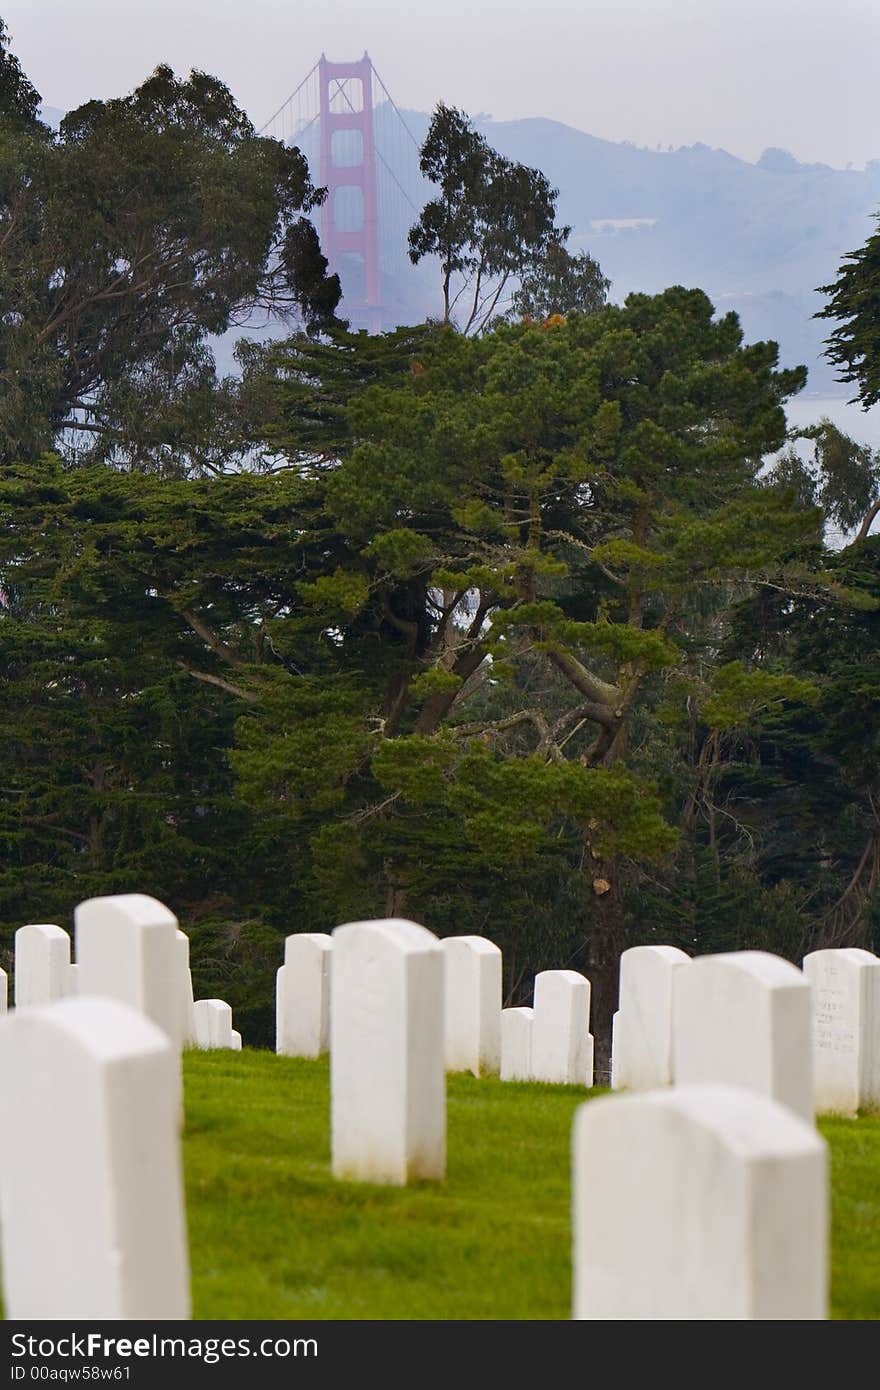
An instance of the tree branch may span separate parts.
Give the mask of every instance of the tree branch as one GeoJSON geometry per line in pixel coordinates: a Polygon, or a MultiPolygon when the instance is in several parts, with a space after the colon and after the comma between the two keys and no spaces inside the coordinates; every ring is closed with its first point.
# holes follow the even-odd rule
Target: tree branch
{"type": "Polygon", "coordinates": [[[597,710],[591,717],[611,727],[617,720],[616,711],[622,700],[622,693],[619,687],[606,682],[592,673],[576,658],[570,653],[555,646],[550,646],[547,650],[550,660],[574,687],[590,701],[595,703],[597,710]],[[603,706],[605,710],[604,716],[600,712],[603,706]]]}
{"type": "Polygon", "coordinates": [[[606,726],[614,722],[614,717],[607,705],[588,701],[575,707],[568,711],[558,719],[548,729],[544,743],[547,746],[558,741],[560,735],[571,725],[578,725],[588,719],[606,726]]]}
{"type": "Polygon", "coordinates": [[[239,670],[244,664],[231,647],[221,640],[205,622],[189,610],[179,609],[180,615],[198,636],[222,659],[239,670]]]}
{"type": "MultiPolygon", "coordinates": [[[[500,297],[510,277],[510,272],[506,271],[500,283],[488,310],[478,326],[477,332],[482,332],[487,325],[498,303],[500,297]]],[[[483,305],[479,306],[482,312],[483,305]]]]}
{"type": "Polygon", "coordinates": [[[382,591],[381,602],[383,614],[398,631],[410,638],[413,645],[418,638],[419,628],[418,624],[415,620],[401,618],[392,611],[388,592],[382,591]]]}
{"type": "Polygon", "coordinates": [[[187,674],[196,679],[217,687],[251,704],[259,703],[258,696],[253,693],[236,686],[220,677],[209,673],[196,670],[187,666],[182,662],[178,664],[187,674]]]}
{"type": "Polygon", "coordinates": [[[880,511],[880,495],[878,497],[866,514],[861,524],[858,532],[854,540],[853,544],[857,544],[867,538],[872,524],[874,520],[880,511]]]}
{"type": "Polygon", "coordinates": [[[537,710],[525,710],[496,721],[486,722],[479,721],[467,724],[453,726],[452,731],[456,737],[468,737],[488,733],[499,733],[515,727],[524,722],[529,722],[534,725],[543,744],[548,738],[548,726],[542,713],[537,710]]]}

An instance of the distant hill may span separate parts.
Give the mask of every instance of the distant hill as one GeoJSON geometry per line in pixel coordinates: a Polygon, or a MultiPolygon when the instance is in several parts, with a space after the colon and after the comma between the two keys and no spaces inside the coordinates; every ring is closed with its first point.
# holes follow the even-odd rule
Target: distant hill
{"type": "MultiPolygon", "coordinates": [[[[590,250],[612,282],[611,297],[618,302],[632,291],[657,292],[673,283],[704,288],[720,312],[736,310],[749,340],[772,338],[780,343],[783,366],[808,365],[808,393],[845,396],[852,393],[834,381],[834,371],[821,355],[830,324],[811,317],[826,302],[815,288],[834,279],[843,256],[863,244],[876,225],[872,219],[880,210],[880,158],[861,170],[838,170],[822,164],[802,164],[786,150],[768,148],[755,165],[700,143],[674,150],[649,149],[603,140],[558,122],[540,118],[502,122],[476,117],[475,122],[490,144],[509,157],[541,169],[559,191],[559,220],[573,227],[571,248],[590,250]]],[[[408,198],[387,203],[383,228],[383,296],[392,322],[413,322],[439,312],[439,278],[433,266],[410,267],[405,256],[406,232],[429,192],[419,172],[417,148],[429,127],[429,114],[413,111],[402,113],[413,139],[401,138],[396,115],[385,103],[376,109],[377,148],[394,149],[395,179],[408,198]]],[[[232,370],[231,339],[219,345],[218,359],[224,370],[232,370]]],[[[44,105],[42,118],[56,127],[64,112],[44,105]]],[[[304,153],[317,163],[317,139],[303,142],[304,153]]]]}
{"type": "MultiPolygon", "coordinates": [[[[634,289],[654,293],[673,283],[704,288],[720,311],[738,311],[748,340],[771,338],[779,342],[784,365],[806,364],[810,370],[807,392],[847,395],[847,388],[834,382],[834,371],[820,355],[830,324],[810,317],[825,301],[815,288],[834,279],[843,255],[861,245],[876,226],[871,215],[880,212],[880,158],[860,172],[798,162],[787,150],[767,149],[756,165],[701,144],[666,152],[606,141],[554,121],[531,119],[507,122],[475,121],[490,143],[505,155],[541,169],[559,191],[559,220],[574,227],[570,246],[591,251],[612,281],[611,298],[621,300],[634,289]]],[[[429,119],[424,113],[408,112],[404,115],[416,139],[422,140],[429,119]]]]}

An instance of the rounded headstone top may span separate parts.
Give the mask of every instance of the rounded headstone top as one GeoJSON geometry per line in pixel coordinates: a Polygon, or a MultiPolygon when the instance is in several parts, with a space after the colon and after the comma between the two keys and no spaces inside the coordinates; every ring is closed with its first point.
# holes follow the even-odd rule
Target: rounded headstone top
{"type": "Polygon", "coordinates": [[[746,1088],[720,1083],[695,1083],[650,1091],[603,1097],[580,1106],[576,1116],[577,1127],[609,1124],[626,1123],[631,1112],[633,1120],[649,1111],[683,1122],[712,1134],[730,1150],[744,1157],[769,1158],[826,1151],[826,1143],[814,1126],[786,1105],[746,1088]]]}
{"type": "Polygon", "coordinates": [[[160,927],[166,930],[169,925],[177,932],[179,923],[173,913],[160,901],[148,895],[134,893],[98,897],[86,900],[75,907],[74,918],[77,926],[98,922],[104,924],[112,922],[139,927],[160,927]]]}
{"type": "Polygon", "coordinates": [[[405,919],[379,919],[345,924],[336,928],[332,935],[335,942],[343,943],[347,940],[353,940],[359,937],[365,940],[373,939],[392,945],[405,952],[418,952],[436,949],[440,944],[438,938],[423,926],[405,919]]]}
{"type": "Polygon", "coordinates": [[[15,934],[16,942],[23,933],[25,936],[37,934],[45,939],[62,939],[69,942],[69,938],[67,932],[59,926],[54,924],[27,924],[17,929],[15,934]]]}
{"type": "Polygon", "coordinates": [[[444,950],[454,950],[463,947],[479,954],[492,955],[501,955],[500,948],[488,939],[478,935],[460,935],[441,939],[440,943],[444,950]]]}
{"type": "Polygon", "coordinates": [[[711,968],[719,964],[735,969],[754,978],[770,988],[800,987],[807,983],[803,972],[790,962],[769,952],[757,951],[737,951],[697,957],[691,962],[692,966],[700,969],[711,968]]]}
{"type": "Polygon", "coordinates": [[[141,1012],[110,998],[93,996],[67,998],[13,1012],[0,1020],[0,1029],[11,1040],[10,1028],[16,1030],[20,1037],[28,1028],[35,1039],[56,1036],[64,1046],[75,1045],[83,1052],[99,1060],[116,1061],[149,1053],[170,1052],[171,1045],[166,1034],[141,1012]]]}
{"type": "Polygon", "coordinates": [[[805,970],[808,962],[814,961],[820,963],[842,958],[848,964],[868,966],[880,966],[880,957],[863,948],[850,947],[848,948],[827,948],[815,951],[804,957],[803,965],[805,970]]]}
{"type": "Polygon", "coordinates": [[[672,964],[690,963],[691,958],[688,954],[679,948],[666,945],[641,945],[628,948],[621,955],[621,962],[632,961],[642,959],[658,959],[672,964]]]}

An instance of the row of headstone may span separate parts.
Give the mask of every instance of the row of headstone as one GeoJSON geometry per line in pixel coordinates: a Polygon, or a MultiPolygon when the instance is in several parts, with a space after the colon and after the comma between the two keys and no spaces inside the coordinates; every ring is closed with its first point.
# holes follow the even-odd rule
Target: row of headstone
{"type": "MultiPolygon", "coordinates": [[[[542,972],[535,979],[534,1008],[502,1010],[502,956],[497,946],[483,937],[469,935],[440,940],[443,962],[444,1059],[446,1071],[468,1071],[476,1076],[501,1075],[502,1079],[529,1079],[591,1086],[593,1071],[593,1040],[589,1033],[590,983],[583,975],[567,970],[542,972]]],[[[330,1049],[335,942],[339,929],[333,935],[302,933],[286,938],[284,962],[276,976],[276,1051],[283,1055],[315,1059],[330,1049]]]]}
{"type": "MultiPolygon", "coordinates": [[[[665,945],[630,948],[621,958],[619,1011],[613,1016],[612,1088],[640,1091],[673,1083],[718,1082],[749,1086],[806,1114],[814,1103],[818,1110],[854,1113],[860,1107],[880,1104],[880,961],[866,951],[850,950],[817,951],[805,959],[803,971],[764,952],[735,952],[692,960],[682,951],[665,945]]],[[[501,1009],[501,953],[494,944],[478,936],[444,938],[444,1048],[446,1069],[482,1076],[500,1073],[502,1079],[592,1085],[592,1039],[589,1034],[589,980],[573,971],[547,971],[535,977],[534,1007],[501,1009]]],[[[287,937],[284,963],[277,975],[277,1052],[312,1059],[330,1050],[332,936],[304,933],[287,937]]]]}
{"type": "Polygon", "coordinates": [[[533,1007],[508,1008],[502,1011],[502,1046],[501,1079],[593,1086],[593,1039],[589,1032],[591,983],[582,975],[572,970],[549,970],[535,976],[533,1007]]]}
{"type": "Polygon", "coordinates": [[[865,950],[825,949],[806,956],[803,971],[773,954],[746,951],[691,958],[672,947],[633,947],[620,958],[620,1006],[613,1026],[612,1087],[637,1091],[672,1084],[720,1083],[746,1087],[783,1103],[807,1119],[816,1111],[855,1114],[859,1108],[880,1105],[880,960],[865,950]]]}
{"type": "MultiPolygon", "coordinates": [[[[515,1070],[508,1051],[511,1013],[520,1029],[516,1070],[529,1079],[585,1086],[592,1084],[593,1041],[589,1033],[590,982],[574,971],[546,971],[536,977],[534,1010],[500,1011],[501,965],[498,948],[478,937],[449,938],[441,942],[423,927],[401,920],[348,924],[335,930],[331,944],[288,940],[284,970],[302,966],[300,983],[309,975],[313,1024],[315,999],[329,1000],[333,1152],[333,1168],[338,1177],[401,1183],[414,1178],[441,1178],[445,1170],[445,1070],[470,1070],[481,1076],[501,1064],[503,1075],[515,1070]]],[[[295,982],[282,976],[285,1005],[292,996],[295,982]]],[[[311,1028],[311,1041],[317,1044],[317,1029],[311,1028]]]]}
{"type": "MultiPolygon", "coordinates": [[[[68,933],[55,924],[27,924],[15,933],[15,1008],[39,1007],[64,998],[87,994],[117,999],[145,1013],[180,1046],[241,1049],[241,1036],[232,1029],[231,1009],[220,1000],[194,1001],[189,959],[189,937],[179,929],[172,913],[154,898],[135,894],[92,899],[78,906],[75,913],[77,964],[71,964],[71,942],[68,933]]],[[[5,974],[0,984],[0,1013],[6,1007],[5,974]]]]}
{"type": "MultiPolygon", "coordinates": [[[[789,1105],[742,1087],[688,1085],[592,1103],[578,1111],[573,1144],[574,1226],[574,1317],[593,1319],[816,1319],[827,1314],[827,1150],[812,1125],[789,1105]]],[[[393,1183],[442,1178],[445,1168],[445,1066],[449,1036],[447,948],[421,926],[397,920],[348,924],[332,934],[330,1029],[333,1172],[341,1179],[393,1183]]],[[[532,1049],[523,1048],[522,1072],[534,1075],[536,1043],[539,1064],[555,1079],[587,1065],[581,1037],[586,1013],[575,1014],[570,1001],[584,996],[578,978],[547,971],[536,983],[534,1016],[511,1010],[513,1018],[528,1020],[532,1049]],[[544,1036],[538,1024],[544,1008],[557,1023],[544,1036]]],[[[780,975],[773,960],[747,963],[746,978],[764,982],[764,999],[780,997],[799,1012],[803,992],[780,975]]],[[[471,987],[485,967],[459,965],[471,987]]],[[[466,947],[451,948],[466,960],[466,947]]]]}
{"type": "MultiPolygon", "coordinates": [[[[493,943],[476,935],[443,939],[444,1048],[445,1068],[450,1071],[470,1071],[477,1076],[497,1074],[501,1063],[501,953],[493,943]]],[[[276,975],[276,1051],[283,1055],[315,1059],[331,1049],[331,980],[334,940],[338,934],[300,933],[286,938],[284,962],[276,975]]]]}
{"type": "MultiPolygon", "coordinates": [[[[177,1319],[189,1316],[188,1273],[180,1157],[175,1128],[175,1050],[170,1038],[137,1011],[108,1000],[81,997],[23,1010],[0,1022],[0,1123],[7,1138],[0,1150],[0,1225],[5,1308],[11,1319],[177,1319]],[[63,1145],[68,1183],[57,1184],[57,1153],[63,1145]]],[[[585,1319],[813,1319],[825,1317],[827,1281],[827,1163],[825,1147],[812,1128],[782,1105],[740,1088],[686,1087],[592,1103],[578,1111],[574,1139],[574,1317],[585,1319]]],[[[340,1176],[390,1181],[442,1176],[444,1159],[442,953],[431,934],[405,921],[345,926],[337,936],[338,991],[350,1005],[334,1019],[334,1170],[340,1176]],[[426,1029],[429,1047],[414,1046],[417,1019],[426,1029]],[[401,1067],[400,1041],[410,1037],[409,1065],[401,1067]]]]}
{"type": "MultiPolygon", "coordinates": [[[[180,1318],[188,1315],[188,1281],[176,1111],[178,1106],[180,993],[157,988],[163,973],[182,958],[173,917],[151,899],[84,905],[76,920],[81,979],[106,980],[106,962],[95,965],[110,922],[125,919],[116,941],[139,947],[117,956],[117,985],[128,992],[130,1003],[82,996],[22,1009],[0,1023],[0,1125],[10,1141],[0,1148],[0,1230],[6,1312],[14,1318],[180,1318]],[[62,1145],[77,1201],[54,1181],[57,1152],[62,1145]]],[[[748,1087],[689,1085],[593,1103],[579,1111],[574,1136],[575,1316],[582,1318],[814,1318],[824,1316],[827,1279],[827,1182],[825,1146],[789,1101],[755,1093],[775,1083],[765,1057],[748,1087]]],[[[408,921],[353,923],[334,932],[332,955],[331,1067],[333,1172],[340,1178],[396,1183],[443,1177],[445,1169],[446,951],[430,932],[408,921]]],[[[705,957],[703,987],[692,996],[680,981],[698,978],[697,961],[674,977],[673,1009],[680,996],[705,1034],[710,1004],[751,1018],[773,1063],[782,1061],[765,1041],[780,1030],[790,1044],[802,1015],[804,988],[779,970],[786,963],[761,957],[733,968],[719,970],[705,957]]],[[[546,972],[537,980],[529,1073],[582,1074],[588,1001],[574,972],[546,972]],[[545,1007],[554,1026],[538,1027],[545,1007]]],[[[229,1016],[199,1004],[209,1038],[228,1037],[229,1016]]],[[[673,1037],[673,1071],[679,1080],[680,1053],[673,1037]]]]}
{"type": "Polygon", "coordinates": [[[29,925],[16,932],[15,1011],[0,1020],[0,1127],[6,1137],[0,1149],[0,1249],[5,1316],[17,1319],[177,1319],[189,1317],[189,1278],[179,1131],[182,1109],[181,1048],[188,1042],[204,1048],[241,1048],[228,1004],[220,1000],[193,1001],[188,940],[171,912],[154,898],[136,894],[88,900],[74,910],[77,966],[70,965],[70,937],[57,925],[29,925]],[[57,1182],[59,1154],[64,1156],[65,1184],[57,1182]]]}

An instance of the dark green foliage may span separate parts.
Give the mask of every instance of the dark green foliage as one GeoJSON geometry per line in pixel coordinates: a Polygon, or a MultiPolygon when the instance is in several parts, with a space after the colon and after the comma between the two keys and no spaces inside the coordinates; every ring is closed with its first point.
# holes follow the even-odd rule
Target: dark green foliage
{"type": "MultiPolygon", "coordinates": [[[[784,436],[781,401],[799,378],[776,372],[772,348],[742,348],[734,321],[714,323],[704,295],[677,290],[543,328],[513,325],[476,340],[437,326],[376,339],[340,332],[250,356],[245,388],[270,471],[198,481],[119,472],[101,465],[69,471],[56,459],[6,468],[0,494],[0,572],[6,597],[0,632],[7,703],[4,917],[11,927],[41,901],[43,915],[65,915],[86,893],[138,886],[166,899],[192,930],[199,978],[243,1007],[255,1037],[270,1028],[264,998],[280,955],[279,933],[403,910],[444,932],[470,927],[499,937],[508,949],[510,997],[542,962],[590,964],[590,926],[601,885],[640,863],[668,873],[679,819],[650,762],[627,753],[629,724],[654,702],[653,683],[680,667],[700,628],[675,615],[698,578],[707,594],[749,566],[769,565],[816,522],[755,481],[760,454],[784,436]]],[[[767,677],[763,700],[802,698],[811,686],[767,677]]]]}
{"type": "Polygon", "coordinates": [[[553,241],[548,244],[542,260],[536,262],[525,270],[520,279],[520,286],[513,299],[513,312],[520,317],[540,321],[556,314],[566,315],[572,312],[589,313],[598,311],[605,304],[610,282],[603,274],[597,262],[586,251],[573,256],[561,242],[553,241]]]}
{"type": "MultiPolygon", "coordinates": [[[[5,715],[0,735],[5,794],[0,802],[0,918],[8,930],[35,917],[68,923],[74,903],[99,892],[148,891],[171,904],[186,926],[222,909],[224,926],[246,916],[252,898],[246,848],[252,828],[246,807],[237,796],[227,751],[232,744],[236,707],[223,686],[210,683],[210,649],[188,623],[189,604],[208,604],[224,581],[228,539],[216,526],[223,510],[238,518],[239,583],[256,571],[252,592],[272,609],[272,578],[259,562],[291,501],[276,495],[254,529],[253,479],[219,480],[215,484],[171,483],[96,467],[67,472],[52,458],[6,470],[0,488],[0,567],[4,600],[0,622],[0,688],[5,715]]],[[[261,928],[229,937],[226,971],[251,959],[261,928]]],[[[261,989],[278,961],[278,942],[266,955],[261,989]]],[[[290,563],[282,545],[277,552],[280,566],[290,563]]]]}
{"type": "Polygon", "coordinates": [[[313,226],[304,216],[319,202],[300,151],[258,136],[223,84],[201,72],[179,81],[168,67],[161,67],[131,95],[105,102],[93,101],[66,115],[57,137],[33,120],[35,94],[5,48],[0,63],[0,401],[0,458],[28,457],[60,445],[72,459],[104,460],[160,470],[221,465],[230,453],[231,386],[218,386],[208,339],[258,309],[320,323],[331,320],[340,293],[337,277],[328,277],[313,226]]]}
{"type": "Polygon", "coordinates": [[[8,29],[0,16],[0,118],[7,129],[24,128],[35,134],[39,127],[38,114],[41,98],[23,71],[15,55],[10,51],[8,29]]]}
{"type": "MultiPolygon", "coordinates": [[[[389,342],[384,376],[370,375],[381,349],[364,344],[365,372],[353,371],[361,346],[348,340],[341,363],[327,347],[297,344],[272,356],[282,429],[272,440],[321,486],[329,535],[346,543],[326,552],[323,576],[297,584],[298,598],[332,640],[338,662],[317,681],[281,682],[240,719],[235,763],[242,795],[281,844],[305,884],[310,922],[402,910],[439,930],[483,930],[532,962],[540,940],[560,942],[555,961],[588,963],[596,900],[629,862],[670,864],[679,809],[662,814],[651,767],[626,752],[631,717],[655,700],[653,683],[678,667],[685,681],[680,699],[694,693],[691,656],[705,641],[692,596],[723,593],[747,569],[770,574],[791,550],[816,536],[817,516],[757,479],[762,454],[784,441],[783,399],[802,382],[801,373],[778,373],[772,345],[743,348],[735,319],[714,322],[705,295],[676,290],[541,327],[511,326],[474,340],[442,328],[423,332],[407,365],[389,342]],[[313,423],[334,402],[327,426],[337,460],[329,469],[313,423]],[[548,885],[557,908],[551,933],[536,885],[548,885]]],[[[780,675],[745,679],[752,712],[813,695],[812,685],[780,675]]]]}
{"type": "Polygon", "coordinates": [[[816,316],[838,320],[827,341],[826,356],[840,371],[837,379],[857,386],[857,398],[865,409],[880,402],[880,229],[858,249],[848,254],[840,266],[837,281],[819,288],[829,297],[829,304],[816,316]]]}
{"type": "Polygon", "coordinates": [[[809,681],[796,702],[767,711],[757,723],[709,735],[703,747],[691,812],[694,833],[709,852],[716,884],[740,882],[741,905],[728,921],[755,922],[755,909],[778,946],[797,960],[809,948],[838,945],[877,947],[880,865],[877,800],[880,783],[880,588],[877,538],[870,538],[827,558],[822,589],[766,590],[737,606],[722,656],[738,653],[749,666],[748,681],[809,681]],[[785,660],[790,675],[770,675],[785,660]]]}

